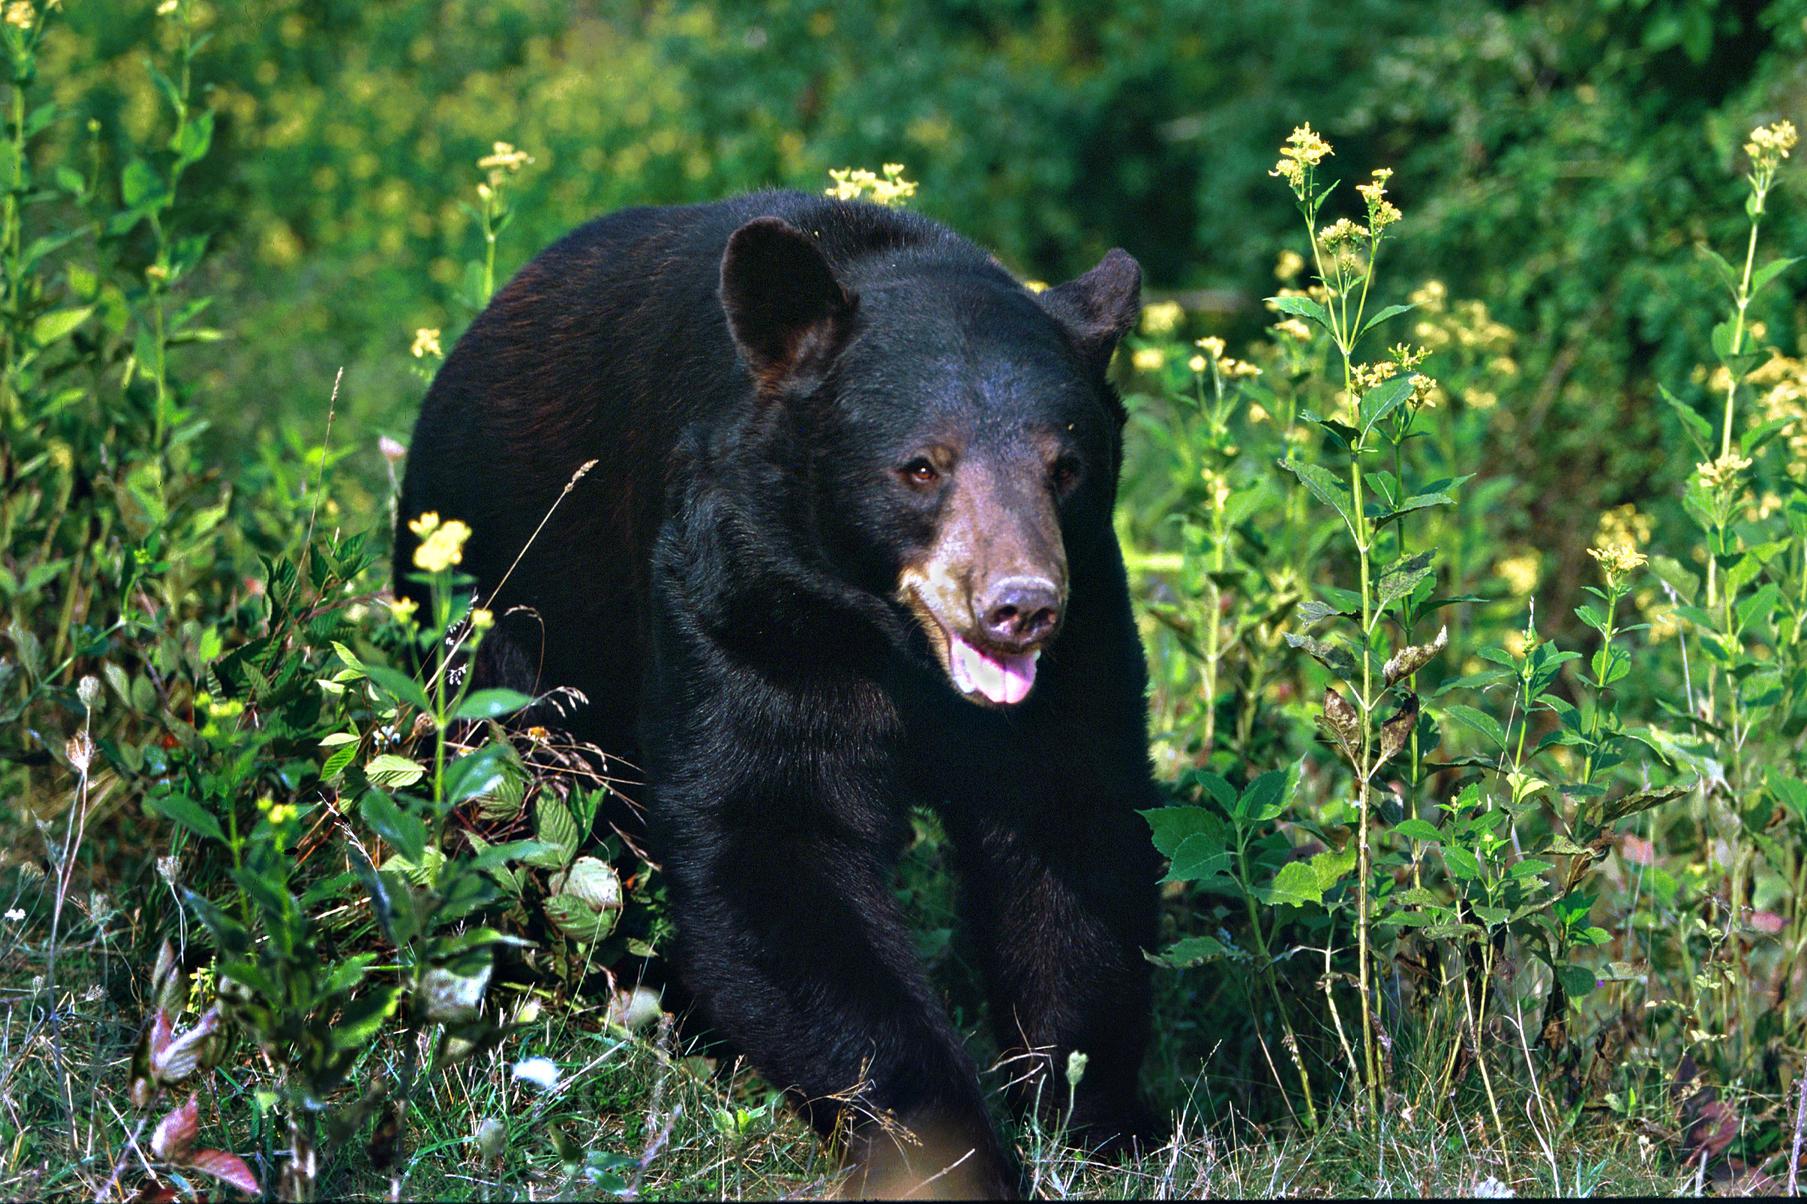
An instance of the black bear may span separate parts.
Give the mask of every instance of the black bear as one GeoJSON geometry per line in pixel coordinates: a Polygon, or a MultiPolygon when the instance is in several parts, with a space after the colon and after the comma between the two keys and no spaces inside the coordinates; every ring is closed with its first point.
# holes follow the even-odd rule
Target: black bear
{"type": "MultiPolygon", "coordinates": [[[[1099,1143],[1152,1134],[1136,1085],[1147,1032],[1158,865],[1138,809],[1158,804],[1146,747],[1145,668],[1111,516],[1121,466],[1122,404],[1106,377],[1114,346],[1139,315],[1140,267],[1118,249],[1080,278],[1037,295],[945,226],[906,212],[796,193],[764,192],[705,206],[630,209],[579,228],[524,268],[461,338],[434,381],[415,430],[400,515],[436,511],[473,527],[463,566],[499,620],[475,665],[479,677],[531,691],[573,686],[588,702],[564,724],[643,768],[653,850],[668,875],[677,971],[712,1028],[793,1098],[820,1132],[845,1134],[857,1190],[892,1190],[960,1163],[929,1191],[1020,1191],[1016,1161],[993,1127],[974,1065],[916,959],[892,882],[914,804],[939,812],[956,854],[964,915],[986,979],[989,1011],[1022,1097],[1066,1110],[1068,1055],[1085,1054],[1071,1121],[1099,1143]],[[554,509],[577,469],[599,462],[554,509]]],[[[404,590],[413,537],[397,528],[398,587],[404,590]]]]}

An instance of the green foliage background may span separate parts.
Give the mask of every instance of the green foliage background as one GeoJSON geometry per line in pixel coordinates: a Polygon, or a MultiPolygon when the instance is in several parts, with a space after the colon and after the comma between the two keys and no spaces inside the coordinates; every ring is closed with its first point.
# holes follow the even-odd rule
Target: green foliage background
{"type": "MultiPolygon", "coordinates": [[[[1711,331],[1727,310],[1703,245],[1735,258],[1747,233],[1744,140],[1756,124],[1807,115],[1807,0],[1554,0],[1550,2],[919,0],[734,5],[507,0],[186,0],[161,14],[153,0],[14,0],[0,15],[56,9],[27,80],[37,109],[0,144],[28,148],[29,173],[8,172],[1,306],[0,770],[3,895],[0,984],[57,1041],[90,980],[111,991],[83,1039],[0,1063],[37,1120],[0,1133],[0,1188],[33,1195],[78,1176],[90,1196],[109,1168],[78,1156],[67,1060],[83,1057],[92,1093],[145,1122],[176,1115],[196,1073],[266,1059],[213,1103],[208,1134],[274,1192],[387,1191],[388,1160],[413,1137],[415,1182],[637,1189],[656,1157],[661,1092],[684,1071],[698,1133],[679,1133],[654,1175],[673,1194],[730,1191],[722,1142],[771,1139],[749,1191],[821,1186],[824,1170],[766,1086],[720,1082],[646,1038],[590,1087],[607,1098],[524,1097],[495,1048],[585,1063],[575,1032],[612,1043],[659,1013],[605,973],[658,955],[662,885],[623,832],[595,840],[614,800],[554,738],[499,726],[523,701],[398,671],[464,621],[450,562],[433,569],[434,614],[399,620],[379,600],[396,459],[435,361],[409,355],[419,327],[455,338],[485,296],[477,161],[503,139],[534,157],[507,180],[501,275],[579,222],[626,205],[700,201],[764,185],[821,189],[831,167],[901,162],[921,187],[911,205],[989,246],[1025,279],[1062,280],[1124,245],[1168,308],[1130,338],[1118,368],[1133,418],[1121,520],[1156,678],[1151,720],[1168,807],[1149,816],[1168,876],[1151,1093],[1220,1123],[1219,1106],[1329,1146],[1341,1190],[1375,1190],[1357,1095],[1388,1078],[1419,1112],[1425,1184],[1473,1188],[1431,1172],[1466,1155],[1465,1117],[1492,1114],[1482,1147],[1511,1179],[1515,1099],[1569,1110],[1529,1122],[1570,1152],[1600,1115],[1626,1164],[1634,1130],[1660,1137],[1662,1172],[1742,1174],[1781,1163],[1800,1066],[1807,698],[1807,493],[1798,482],[1802,431],[1761,430],[1747,385],[1737,427],[1761,463],[1704,519],[1689,432],[1721,413],[1711,331]],[[1303,411],[1331,404],[1345,368],[1321,335],[1277,327],[1275,252],[1312,250],[1272,169],[1277,145],[1302,120],[1334,142],[1332,215],[1358,211],[1351,184],[1384,164],[1405,219],[1386,241],[1379,306],[1440,278],[1448,294],[1369,340],[1439,338],[1443,404],[1403,406],[1374,436],[1371,481],[1435,500],[1398,518],[1337,527],[1349,461],[1303,411]],[[1396,1028],[1398,1071],[1345,1073],[1355,881],[1385,894],[1377,1006],[1396,1028]],[[1601,515],[1620,505],[1652,571],[1585,602],[1601,515]],[[1361,612],[1370,666],[1418,640],[1422,672],[1359,695],[1342,623],[1361,612]],[[1395,769],[1349,800],[1350,735],[1393,729],[1395,769]],[[1361,568],[1410,574],[1369,625],[1343,535],[1362,529],[1361,568]],[[1539,1005],[1548,1028],[1519,1083],[1502,999],[1539,1005]],[[511,1122],[507,1159],[463,1131],[463,1113],[511,1122]],[[180,29],[207,34],[186,91],[157,77],[186,55],[180,29]],[[1205,334],[1264,372],[1238,378],[1220,349],[1190,365],[1205,334]],[[155,1063],[185,1041],[212,1051],[178,1073],[155,1063]],[[294,1170],[314,1140],[328,1153],[317,1178],[294,1170]],[[1702,1124],[1737,1112],[1737,1145],[1702,1124]],[[187,961],[150,952],[175,930],[187,961]],[[152,1004],[186,1035],[142,1024],[152,1004]]],[[[954,938],[943,842],[924,816],[901,879],[959,1023],[972,1028],[979,990],[954,938]]],[[[1807,354],[1801,272],[1762,290],[1750,312],[1760,346],[1807,354]]],[[[1782,165],[1758,261],[1807,249],[1800,154],[1782,165]]],[[[1036,1172],[1063,1173],[1057,1133],[1024,1130],[1036,1172]]],[[[195,1169],[194,1142],[157,1154],[161,1174],[195,1169]]],[[[1209,1134],[1184,1147],[1215,1190],[1209,1134]]]]}
{"type": "MultiPolygon", "coordinates": [[[[1593,514],[1656,481],[1674,483],[1652,380],[1685,378],[1699,360],[1712,288],[1690,247],[1738,237],[1737,145],[1755,117],[1807,108],[1807,3],[1700,0],[1402,4],[1371,0],[1343,4],[905,0],[855,4],[582,4],[545,0],[245,0],[218,11],[216,42],[197,70],[220,114],[216,147],[186,191],[198,226],[219,230],[214,271],[238,338],[211,357],[204,386],[243,402],[214,416],[222,453],[299,421],[311,436],[322,420],[328,381],[343,364],[349,413],[361,423],[404,435],[419,391],[397,353],[415,325],[455,328],[467,317],[454,298],[476,233],[460,206],[472,162],[498,137],[532,151],[537,163],[520,184],[509,267],[577,222],[624,205],[694,201],[764,185],[816,188],[830,165],[901,160],[922,184],[920,209],[954,223],[1028,276],[1055,279],[1080,271],[1111,244],[1136,253],[1156,290],[1204,290],[1231,335],[1254,329],[1274,246],[1297,238],[1265,179],[1277,137],[1309,111],[1350,163],[1395,164],[1412,237],[1400,245],[1402,279],[1453,274],[1520,335],[1527,389],[1484,458],[1523,483],[1508,535],[1550,538],[1571,584],[1593,514]]],[[[134,59],[154,17],[143,3],[71,4],[68,91],[101,118],[109,141],[150,119],[151,93],[134,59]]],[[[1807,223],[1793,210],[1775,218],[1779,246],[1797,245],[1807,223]]],[[[1798,294],[1767,297],[1768,316],[1782,318],[1798,294]]],[[[373,453],[359,457],[366,478],[380,475],[373,453]]]]}

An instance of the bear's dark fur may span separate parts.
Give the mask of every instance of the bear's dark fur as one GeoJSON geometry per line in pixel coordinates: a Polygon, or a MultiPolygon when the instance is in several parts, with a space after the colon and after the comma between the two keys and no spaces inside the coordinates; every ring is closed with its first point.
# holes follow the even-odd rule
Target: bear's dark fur
{"type": "MultiPolygon", "coordinates": [[[[1136,1086],[1150,1006],[1143,950],[1155,937],[1157,862],[1137,809],[1157,804],[1145,747],[1145,669],[1111,517],[1121,458],[1122,405],[1105,379],[1112,348],[1139,312],[1139,268],[1119,250],[1082,278],[1037,296],[944,226],[904,212],[792,193],[762,193],[704,206],[630,209],[583,227],[542,254],[501,291],[455,347],[429,393],[414,436],[401,515],[435,511],[473,527],[463,566],[500,620],[478,660],[479,677],[531,691],[575,686],[589,702],[563,724],[644,767],[653,847],[669,879],[678,970],[713,1028],[794,1098],[822,1133],[844,1126],[864,1188],[897,1187],[971,1153],[931,1190],[1016,1191],[1016,1163],[992,1127],[974,1066],[918,963],[892,886],[912,804],[937,810],[956,850],[966,922],[981,954],[992,1020],[1024,1095],[1065,1113],[1069,1052],[1088,1057],[1072,1120],[1097,1141],[1149,1134],[1136,1086]],[[553,510],[575,471],[600,461],[553,510]]],[[[398,586],[406,592],[413,540],[397,530],[398,586]]]]}

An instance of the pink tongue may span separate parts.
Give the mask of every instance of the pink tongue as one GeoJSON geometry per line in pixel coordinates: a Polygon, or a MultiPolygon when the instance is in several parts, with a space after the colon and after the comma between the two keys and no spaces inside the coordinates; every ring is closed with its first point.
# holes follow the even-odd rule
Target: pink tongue
{"type": "Polygon", "coordinates": [[[1034,683],[1039,652],[1011,655],[997,655],[984,651],[949,632],[951,674],[955,684],[963,692],[980,694],[993,703],[1011,705],[1021,702],[1029,693],[1034,683]]]}

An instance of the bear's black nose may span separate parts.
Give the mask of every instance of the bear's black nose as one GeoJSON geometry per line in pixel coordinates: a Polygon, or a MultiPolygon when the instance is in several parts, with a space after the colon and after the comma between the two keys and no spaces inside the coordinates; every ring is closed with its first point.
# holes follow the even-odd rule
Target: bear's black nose
{"type": "Polygon", "coordinates": [[[977,610],[980,626],[985,637],[1008,651],[1023,651],[1049,637],[1059,622],[1061,599],[1057,586],[1044,578],[1019,576],[1000,579],[988,588],[977,610]]]}

